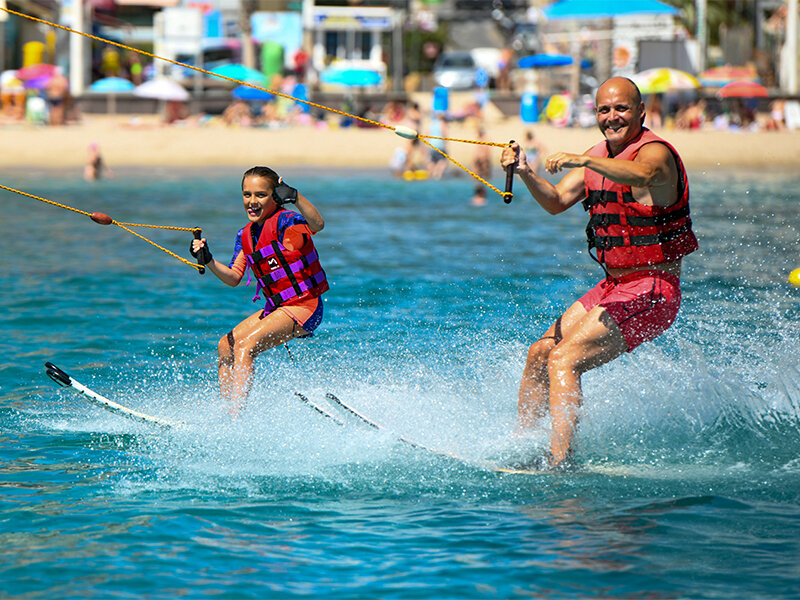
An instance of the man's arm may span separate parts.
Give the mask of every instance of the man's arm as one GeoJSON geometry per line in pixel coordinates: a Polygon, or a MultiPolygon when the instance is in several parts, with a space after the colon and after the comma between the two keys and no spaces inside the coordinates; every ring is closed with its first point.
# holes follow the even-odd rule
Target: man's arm
{"type": "Polygon", "coordinates": [[[529,165],[524,151],[516,143],[504,148],[501,159],[501,164],[504,168],[512,164],[533,197],[547,212],[554,215],[562,212],[581,200],[585,196],[583,169],[576,169],[570,172],[555,186],[546,180],[537,176],[535,170],[529,165]]]}
{"type": "Polygon", "coordinates": [[[546,168],[549,173],[556,173],[562,169],[579,167],[588,168],[617,183],[634,187],[650,188],[653,204],[664,206],[668,206],[678,200],[668,189],[677,183],[677,169],[669,149],[661,143],[651,143],[642,147],[633,161],[562,153],[553,154],[547,158],[546,168]]]}

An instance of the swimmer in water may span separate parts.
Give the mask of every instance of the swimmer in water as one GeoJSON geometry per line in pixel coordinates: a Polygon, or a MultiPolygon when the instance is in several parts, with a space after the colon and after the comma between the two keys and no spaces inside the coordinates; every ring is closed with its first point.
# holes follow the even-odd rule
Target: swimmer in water
{"type": "Polygon", "coordinates": [[[89,145],[87,156],[87,160],[84,169],[84,179],[88,181],[96,181],[104,176],[113,177],[113,172],[106,165],[100,152],[99,146],[96,142],[89,145]]]}

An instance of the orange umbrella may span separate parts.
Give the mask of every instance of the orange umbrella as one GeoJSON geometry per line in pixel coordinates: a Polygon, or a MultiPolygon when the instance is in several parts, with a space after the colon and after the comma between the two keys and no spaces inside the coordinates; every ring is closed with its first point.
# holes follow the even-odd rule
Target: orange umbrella
{"type": "Polygon", "coordinates": [[[768,97],[768,92],[766,87],[756,82],[745,80],[738,80],[725,85],[718,90],[717,96],[721,98],[747,98],[768,97]]]}

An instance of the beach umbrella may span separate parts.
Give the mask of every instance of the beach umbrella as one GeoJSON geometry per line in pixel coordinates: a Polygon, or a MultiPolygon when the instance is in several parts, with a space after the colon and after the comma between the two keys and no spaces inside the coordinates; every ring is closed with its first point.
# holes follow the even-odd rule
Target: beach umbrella
{"type": "Polygon", "coordinates": [[[48,76],[51,77],[55,75],[58,69],[55,65],[39,63],[39,64],[30,65],[21,69],[17,70],[16,75],[18,79],[25,80],[37,78],[44,76],[48,76]]]}
{"type": "Polygon", "coordinates": [[[109,77],[100,79],[91,84],[88,91],[96,93],[107,93],[111,94],[118,93],[132,92],[135,88],[134,84],[130,81],[126,79],[118,77],[109,77]]]}
{"type": "Polygon", "coordinates": [[[23,82],[15,77],[11,77],[4,80],[0,83],[0,87],[3,91],[8,92],[16,92],[24,89],[23,82]]]}
{"type": "Polygon", "coordinates": [[[738,80],[725,85],[717,91],[718,98],[749,98],[768,97],[768,92],[767,88],[757,82],[746,80],[738,80]]]}
{"type": "Polygon", "coordinates": [[[189,100],[190,96],[186,89],[179,84],[167,78],[159,77],[142,84],[136,87],[133,92],[136,96],[155,99],[165,101],[185,101],[189,100]]]}
{"type": "Polygon", "coordinates": [[[653,14],[667,14],[678,15],[679,11],[674,7],[656,0],[561,0],[550,5],[543,10],[545,18],[549,20],[570,19],[590,19],[611,18],[630,15],[653,14]]]}
{"type": "Polygon", "coordinates": [[[671,91],[696,89],[700,87],[700,83],[695,77],[688,73],[677,69],[669,68],[655,68],[643,71],[632,76],[631,78],[636,84],[642,94],[647,94],[662,93],[671,91]]]}
{"type": "Polygon", "coordinates": [[[759,76],[753,67],[745,66],[720,66],[708,69],[702,72],[697,76],[702,86],[709,87],[720,87],[737,80],[742,80],[759,81],[759,76]]]}
{"type": "Polygon", "coordinates": [[[274,95],[263,90],[244,85],[240,85],[232,90],[231,96],[235,98],[250,101],[269,101],[273,99],[274,95]]]}
{"type": "Polygon", "coordinates": [[[53,77],[46,75],[42,76],[29,79],[22,81],[24,88],[29,89],[41,90],[45,88],[47,84],[53,77]]]}
{"type": "Polygon", "coordinates": [[[240,81],[264,85],[268,83],[267,77],[261,72],[238,63],[229,63],[231,64],[222,65],[211,70],[211,73],[240,81]]]}
{"type": "Polygon", "coordinates": [[[90,86],[88,91],[91,93],[103,93],[107,94],[107,114],[116,114],[116,95],[119,93],[133,92],[135,88],[134,84],[127,79],[116,77],[107,77],[96,81],[90,86]]]}
{"type": "Polygon", "coordinates": [[[544,68],[564,66],[569,66],[574,62],[572,57],[567,55],[551,54],[536,54],[521,58],[518,62],[518,67],[527,69],[528,68],[544,68]]]}
{"type": "Polygon", "coordinates": [[[357,87],[372,86],[380,84],[383,78],[379,72],[369,69],[347,68],[349,69],[330,69],[321,73],[320,80],[324,83],[349,87],[357,87]]]}

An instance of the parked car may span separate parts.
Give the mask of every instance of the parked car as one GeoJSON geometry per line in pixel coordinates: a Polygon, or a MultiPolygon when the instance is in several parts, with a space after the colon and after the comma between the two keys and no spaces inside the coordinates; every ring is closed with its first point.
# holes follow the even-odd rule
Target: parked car
{"type": "MultiPolygon", "coordinates": [[[[202,56],[203,64],[199,67],[209,71],[226,64],[239,62],[240,54],[240,46],[237,40],[228,40],[224,42],[212,44],[203,48],[202,56]]],[[[167,68],[168,69],[167,76],[173,80],[187,84],[193,80],[197,72],[192,69],[188,69],[177,65],[170,64],[167,68]]],[[[196,55],[180,54],[175,57],[176,61],[192,66],[196,66],[196,55]]]]}
{"type": "Polygon", "coordinates": [[[433,67],[433,76],[435,84],[438,86],[450,89],[472,89],[476,83],[476,76],[478,72],[478,67],[472,55],[468,52],[457,51],[459,52],[443,52],[436,60],[433,67]]]}

